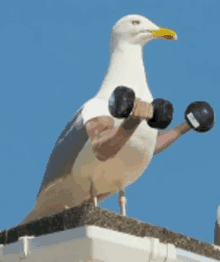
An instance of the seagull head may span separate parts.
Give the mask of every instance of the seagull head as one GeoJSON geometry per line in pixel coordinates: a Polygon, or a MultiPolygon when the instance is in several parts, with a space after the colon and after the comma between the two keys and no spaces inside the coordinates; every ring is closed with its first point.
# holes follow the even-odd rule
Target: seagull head
{"type": "Polygon", "coordinates": [[[112,32],[112,41],[114,41],[113,45],[115,46],[116,45],[120,42],[126,42],[132,44],[140,45],[143,46],[150,41],[154,39],[160,39],[175,40],[177,39],[177,35],[174,31],[164,27],[160,27],[155,24],[145,17],[140,15],[127,15],[118,20],[114,26],[112,32]]]}

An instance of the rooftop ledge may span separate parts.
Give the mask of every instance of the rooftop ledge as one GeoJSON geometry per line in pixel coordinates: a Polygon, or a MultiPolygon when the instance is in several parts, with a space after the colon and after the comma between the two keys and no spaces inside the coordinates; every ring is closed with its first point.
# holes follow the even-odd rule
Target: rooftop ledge
{"type": "Polygon", "coordinates": [[[46,218],[39,219],[24,225],[19,226],[0,232],[0,261],[19,261],[24,258],[28,261],[53,261],[94,262],[131,262],[158,261],[175,262],[185,261],[189,262],[198,261],[218,261],[220,258],[220,250],[215,246],[168,230],[126,217],[98,208],[94,208],[89,203],[82,206],[70,209],[46,218]]]}

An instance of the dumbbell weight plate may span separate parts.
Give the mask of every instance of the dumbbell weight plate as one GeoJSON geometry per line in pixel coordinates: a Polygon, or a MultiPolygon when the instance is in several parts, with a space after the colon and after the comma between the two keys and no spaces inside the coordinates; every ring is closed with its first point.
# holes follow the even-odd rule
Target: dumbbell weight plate
{"type": "Polygon", "coordinates": [[[112,116],[116,118],[127,118],[131,112],[133,108],[135,100],[135,95],[134,91],[130,88],[120,86],[115,89],[110,97],[109,102],[109,110],[112,116]]]}
{"type": "Polygon", "coordinates": [[[185,118],[187,122],[190,126],[192,128],[196,131],[199,132],[206,132],[210,130],[214,125],[214,112],[212,108],[207,102],[202,101],[198,101],[190,104],[187,108],[185,112],[185,118]]]}

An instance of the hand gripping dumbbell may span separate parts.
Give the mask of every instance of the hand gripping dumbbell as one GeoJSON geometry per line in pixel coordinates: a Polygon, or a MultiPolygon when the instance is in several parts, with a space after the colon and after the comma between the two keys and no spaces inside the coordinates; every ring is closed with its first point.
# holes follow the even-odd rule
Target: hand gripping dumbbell
{"type": "MultiPolygon", "coordinates": [[[[110,97],[109,102],[109,110],[112,116],[116,118],[127,118],[130,114],[134,106],[135,100],[135,94],[133,90],[129,88],[122,86],[120,86],[115,89],[110,97]]],[[[149,126],[153,128],[162,129],[164,129],[168,127],[172,120],[173,116],[173,108],[172,104],[168,101],[163,99],[155,99],[152,103],[152,104],[154,108],[153,118],[147,121],[149,126]]]]}
{"type": "Polygon", "coordinates": [[[198,101],[190,104],[187,108],[185,112],[185,119],[191,128],[192,128],[196,131],[201,133],[209,131],[214,125],[214,111],[210,105],[207,102],[203,101],[198,101]]]}

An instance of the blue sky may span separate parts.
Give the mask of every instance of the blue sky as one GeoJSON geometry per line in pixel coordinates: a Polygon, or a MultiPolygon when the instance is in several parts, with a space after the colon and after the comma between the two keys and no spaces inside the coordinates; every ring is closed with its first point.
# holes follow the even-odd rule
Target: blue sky
{"type": "MultiPolygon", "coordinates": [[[[58,136],[70,118],[81,105],[96,94],[106,73],[109,60],[109,48],[110,30],[117,20],[126,14],[140,14],[147,17],[158,25],[168,27],[175,30],[179,37],[178,41],[154,40],[144,48],[144,57],[147,73],[147,78],[154,97],[161,97],[172,101],[175,111],[171,128],[184,121],[184,110],[191,101],[208,101],[215,110],[215,126],[209,133],[201,134],[191,131],[162,153],[154,157],[148,169],[138,181],[126,189],[128,216],[160,226],[207,242],[213,243],[217,207],[220,203],[219,148],[220,144],[218,115],[220,111],[219,98],[219,90],[220,54],[219,50],[220,34],[220,2],[212,0],[178,1],[149,0],[141,1],[120,0],[70,1],[29,0],[17,1],[0,1],[0,76],[1,98],[0,109],[1,113],[0,130],[1,183],[0,198],[0,229],[10,228],[19,222],[32,209],[50,153],[58,136]]],[[[100,206],[119,213],[117,194],[104,201],[100,206]]]]}

